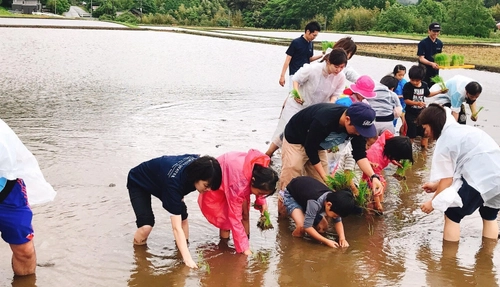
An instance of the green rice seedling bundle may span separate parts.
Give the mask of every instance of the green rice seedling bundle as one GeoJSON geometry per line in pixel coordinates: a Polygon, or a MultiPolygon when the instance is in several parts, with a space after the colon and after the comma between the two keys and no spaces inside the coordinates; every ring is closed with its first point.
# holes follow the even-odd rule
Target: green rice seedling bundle
{"type": "Polygon", "coordinates": [[[440,87],[442,91],[447,91],[447,88],[444,80],[441,76],[437,75],[431,78],[432,83],[433,82],[439,84],[440,87]]]}
{"type": "Polygon", "coordinates": [[[321,44],[323,53],[324,52],[329,48],[332,48],[333,50],[333,47],[335,43],[335,42],[326,41],[322,41],[321,44]]]}
{"type": "Polygon", "coordinates": [[[411,161],[407,159],[404,159],[400,161],[401,167],[398,167],[396,171],[396,174],[402,178],[405,178],[406,171],[412,167],[412,165],[411,161]]]}
{"type": "Polygon", "coordinates": [[[274,228],[271,222],[269,211],[265,210],[259,219],[257,223],[257,227],[263,231],[267,230],[272,229],[274,228]]]}
{"type": "Polygon", "coordinates": [[[444,66],[449,66],[450,64],[451,59],[448,54],[444,53],[439,53],[434,56],[434,62],[441,66],[446,67],[444,66]]]}
{"type": "Polygon", "coordinates": [[[460,55],[456,54],[453,54],[451,57],[451,61],[450,65],[453,66],[460,66],[460,55]]]}
{"type": "Polygon", "coordinates": [[[327,178],[326,183],[329,188],[336,191],[343,190],[350,190],[350,185],[354,175],[352,172],[336,172],[334,176],[328,175],[327,178]]]}
{"type": "Polygon", "coordinates": [[[473,117],[477,117],[477,116],[479,113],[484,107],[482,106],[473,114],[472,115],[473,117]]]}
{"type": "Polygon", "coordinates": [[[291,92],[291,97],[295,99],[301,99],[301,97],[298,91],[299,90],[293,89],[291,92]]]}
{"type": "Polygon", "coordinates": [[[371,195],[371,190],[367,182],[363,180],[359,183],[358,189],[359,193],[355,199],[358,206],[362,208],[366,209],[370,201],[371,195]]]}

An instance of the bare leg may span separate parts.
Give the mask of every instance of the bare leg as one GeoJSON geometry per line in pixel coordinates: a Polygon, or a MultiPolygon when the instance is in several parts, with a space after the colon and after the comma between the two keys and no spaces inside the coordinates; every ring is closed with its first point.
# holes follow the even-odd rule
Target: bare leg
{"type": "Polygon", "coordinates": [[[134,236],[134,244],[137,245],[144,245],[147,243],[147,239],[152,230],[153,227],[149,225],[144,225],[137,229],[137,230],[134,236]]]}
{"type": "Polygon", "coordinates": [[[449,241],[455,242],[459,241],[460,237],[460,224],[452,221],[445,214],[445,219],[443,237],[444,240],[449,241]]]}
{"type": "Polygon", "coordinates": [[[15,275],[20,276],[34,274],[36,269],[36,255],[34,245],[32,240],[28,242],[23,244],[16,245],[18,244],[10,244],[10,247],[13,253],[12,260],[12,267],[15,275]]]}
{"type": "Polygon", "coordinates": [[[286,208],[282,200],[280,198],[278,201],[278,217],[281,218],[285,218],[287,217],[287,213],[286,208]]]}
{"type": "Polygon", "coordinates": [[[269,156],[269,157],[273,157],[272,156],[277,149],[278,151],[279,147],[277,145],[272,142],[271,143],[268,149],[265,154],[269,156]]]}
{"type": "Polygon", "coordinates": [[[493,239],[498,239],[498,235],[499,229],[498,224],[496,219],[494,220],[484,220],[483,218],[483,231],[482,236],[486,238],[493,239]]]}
{"type": "Polygon", "coordinates": [[[223,239],[229,239],[230,234],[230,230],[226,230],[220,229],[220,238],[223,239]]]}
{"type": "Polygon", "coordinates": [[[303,226],[305,218],[304,213],[298,208],[297,208],[293,210],[290,216],[294,220],[296,227],[294,231],[292,233],[293,236],[297,237],[301,237],[303,236],[305,232],[303,226]]]}

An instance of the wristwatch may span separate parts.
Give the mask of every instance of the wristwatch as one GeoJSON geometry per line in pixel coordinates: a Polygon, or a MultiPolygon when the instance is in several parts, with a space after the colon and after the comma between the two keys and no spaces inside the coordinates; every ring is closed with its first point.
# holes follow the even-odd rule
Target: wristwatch
{"type": "Polygon", "coordinates": [[[377,178],[380,182],[380,176],[375,173],[370,177],[370,181],[373,181],[373,178],[377,178]]]}

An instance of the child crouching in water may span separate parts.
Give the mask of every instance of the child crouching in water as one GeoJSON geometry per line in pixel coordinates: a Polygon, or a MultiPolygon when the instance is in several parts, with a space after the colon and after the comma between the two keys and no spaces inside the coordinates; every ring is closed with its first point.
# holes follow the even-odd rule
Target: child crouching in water
{"type": "MultiPolygon", "coordinates": [[[[367,158],[370,162],[375,173],[381,176],[380,180],[385,188],[380,195],[374,197],[374,210],[381,215],[383,211],[382,201],[385,190],[386,182],[381,173],[390,163],[400,166],[402,165],[398,162],[404,159],[408,160],[413,163],[413,153],[411,140],[405,136],[394,136],[390,131],[386,130],[381,134],[373,145],[366,151],[367,158]]],[[[362,179],[370,183],[369,177],[363,174],[362,179]]]]}
{"type": "Polygon", "coordinates": [[[345,237],[342,219],[352,213],[357,212],[354,198],[351,191],[345,190],[333,191],[323,183],[311,177],[305,176],[300,176],[291,180],[284,191],[280,191],[280,196],[279,205],[281,209],[286,208],[286,213],[294,220],[296,227],[292,234],[294,236],[301,237],[306,232],[313,238],[328,246],[333,248],[342,247],[348,247],[349,245],[345,237]],[[322,218],[323,212],[327,218],[333,218],[334,226],[339,238],[338,243],[325,237],[318,232],[318,230],[326,230],[325,225],[328,221],[322,218]]]}

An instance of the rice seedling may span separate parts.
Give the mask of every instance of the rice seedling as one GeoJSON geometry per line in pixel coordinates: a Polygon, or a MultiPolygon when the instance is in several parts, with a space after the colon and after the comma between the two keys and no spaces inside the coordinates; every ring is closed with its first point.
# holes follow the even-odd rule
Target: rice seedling
{"type": "Polygon", "coordinates": [[[201,249],[197,251],[198,257],[198,265],[201,271],[202,270],[203,270],[209,274],[210,274],[210,266],[206,260],[205,259],[203,253],[203,249],[202,251],[201,249]]]}
{"type": "Polygon", "coordinates": [[[262,263],[267,263],[269,260],[271,256],[269,251],[263,252],[264,251],[260,251],[253,253],[254,260],[255,259],[262,263]]]}
{"type": "Polygon", "coordinates": [[[439,53],[434,56],[434,62],[438,64],[440,66],[450,66],[451,59],[448,54],[444,53],[439,53]]]}
{"type": "Polygon", "coordinates": [[[398,167],[396,171],[396,174],[402,177],[403,179],[406,178],[405,173],[406,175],[406,171],[410,169],[412,167],[412,163],[408,159],[404,159],[400,161],[401,167],[398,167]]]}
{"type": "Polygon", "coordinates": [[[322,51],[324,52],[329,48],[333,48],[334,44],[336,43],[334,42],[326,41],[322,41],[321,43],[322,51]]]}
{"type": "Polygon", "coordinates": [[[334,176],[328,175],[327,178],[326,182],[327,186],[336,191],[341,190],[347,189],[350,190],[350,185],[352,180],[354,176],[354,174],[350,172],[336,172],[334,176]]]}
{"type": "Polygon", "coordinates": [[[272,229],[274,228],[271,222],[270,215],[270,213],[266,210],[265,210],[259,219],[257,223],[257,227],[263,231],[267,230],[272,229]]]}
{"type": "Polygon", "coordinates": [[[362,180],[359,184],[358,189],[358,194],[355,198],[356,202],[358,206],[364,209],[367,209],[369,203],[371,198],[371,190],[366,181],[362,180]]]}
{"type": "Polygon", "coordinates": [[[432,83],[433,82],[439,84],[440,87],[443,92],[448,90],[447,89],[447,88],[443,78],[441,76],[437,75],[431,78],[432,83]]]}
{"type": "Polygon", "coordinates": [[[477,116],[479,113],[484,107],[482,106],[473,114],[472,115],[473,117],[477,117],[477,116]]]}
{"type": "Polygon", "coordinates": [[[298,91],[299,90],[294,89],[289,93],[291,93],[291,97],[295,99],[301,99],[301,97],[298,91]]]}

